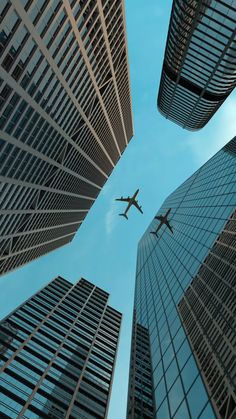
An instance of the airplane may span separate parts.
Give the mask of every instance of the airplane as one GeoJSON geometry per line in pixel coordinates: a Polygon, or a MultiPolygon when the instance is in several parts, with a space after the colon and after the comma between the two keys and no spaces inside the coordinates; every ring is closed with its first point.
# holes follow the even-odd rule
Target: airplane
{"type": "Polygon", "coordinates": [[[122,198],[124,197],[118,198],[116,198],[116,201],[128,202],[127,208],[126,209],[124,213],[119,214],[119,216],[123,216],[124,217],[128,220],[128,218],[127,214],[132,205],[134,205],[143,215],[142,207],[139,205],[137,199],[136,201],[136,197],[139,191],[139,188],[134,194],[132,197],[122,198]]]}
{"type": "Polygon", "coordinates": [[[171,232],[173,235],[173,229],[170,225],[168,220],[168,216],[171,210],[171,208],[165,213],[167,214],[153,217],[161,222],[160,223],[155,231],[151,231],[150,234],[152,234],[158,237],[157,232],[159,231],[163,224],[165,224],[171,232]]]}

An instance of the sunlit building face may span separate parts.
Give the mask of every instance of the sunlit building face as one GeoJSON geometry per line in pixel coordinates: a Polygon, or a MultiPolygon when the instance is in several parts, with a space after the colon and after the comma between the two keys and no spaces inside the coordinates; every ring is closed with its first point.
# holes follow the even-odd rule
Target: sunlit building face
{"type": "Polygon", "coordinates": [[[93,0],[13,1],[1,0],[0,5],[1,34],[0,39],[0,170],[1,182],[0,273],[4,273],[26,263],[71,241],[129,142],[133,134],[123,2],[93,0]]]}

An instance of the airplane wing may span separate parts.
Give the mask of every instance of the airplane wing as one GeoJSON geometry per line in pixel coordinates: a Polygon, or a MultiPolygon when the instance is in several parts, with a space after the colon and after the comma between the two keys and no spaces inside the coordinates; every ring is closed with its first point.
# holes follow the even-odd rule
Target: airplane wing
{"type": "Polygon", "coordinates": [[[154,219],[156,219],[160,221],[163,219],[159,216],[155,216],[154,219]]]}
{"type": "Polygon", "coordinates": [[[141,208],[141,206],[139,206],[138,201],[135,200],[133,203],[133,204],[143,215],[143,212],[141,208]]]}
{"type": "Polygon", "coordinates": [[[168,221],[166,221],[166,225],[168,228],[172,233],[173,235],[173,230],[168,221]]]}
{"type": "Polygon", "coordinates": [[[156,233],[159,231],[163,224],[161,223],[160,223],[157,228],[156,231],[156,233]]]}
{"type": "Polygon", "coordinates": [[[118,198],[114,199],[117,201],[128,202],[130,201],[130,197],[125,198],[121,197],[122,198],[118,198]]]}
{"type": "Polygon", "coordinates": [[[171,208],[169,208],[166,214],[166,216],[168,216],[171,210],[171,208]]]}
{"type": "Polygon", "coordinates": [[[160,229],[162,225],[162,223],[160,223],[155,231],[151,231],[150,233],[156,236],[157,237],[158,237],[157,234],[160,229]]]}

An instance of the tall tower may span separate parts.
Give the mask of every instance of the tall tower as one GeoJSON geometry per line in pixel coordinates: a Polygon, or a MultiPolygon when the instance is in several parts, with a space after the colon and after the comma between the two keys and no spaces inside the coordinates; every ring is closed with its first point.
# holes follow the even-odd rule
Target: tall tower
{"type": "Polygon", "coordinates": [[[0,169],[1,189],[0,212],[1,219],[0,236],[0,273],[6,272],[26,263],[71,241],[133,135],[124,10],[123,2],[95,0],[13,1],[1,0],[0,5],[1,36],[0,41],[0,169]]]}
{"type": "Polygon", "coordinates": [[[187,419],[209,419],[216,418],[227,419],[236,417],[235,369],[236,365],[235,350],[236,344],[235,309],[236,263],[236,136],[168,197],[158,212],[158,216],[170,209],[169,220],[173,233],[163,224],[158,233],[158,237],[149,233],[157,227],[159,221],[154,219],[141,239],[138,248],[132,343],[127,418],[133,418],[130,412],[138,413],[140,417],[187,419]],[[136,347],[133,342],[140,341],[141,329],[146,341],[136,347]],[[150,413],[152,408],[156,409],[154,415],[150,413]],[[138,365],[135,369],[135,361],[138,357],[138,365]],[[151,364],[151,378],[150,376],[149,359],[151,364]],[[154,403],[150,403],[153,395],[154,403]]]}
{"type": "Polygon", "coordinates": [[[65,418],[106,418],[111,391],[121,320],[121,314],[107,304],[109,295],[83,278],[74,285],[61,277],[58,277],[20,306],[0,322],[0,418],[15,418],[36,417],[60,419],[65,418]]]}
{"type": "Polygon", "coordinates": [[[132,334],[130,368],[130,377],[128,395],[127,415],[127,419],[141,418],[148,419],[153,419],[155,412],[155,400],[153,392],[152,372],[150,348],[149,332],[147,328],[138,323],[134,312],[132,334]]]}
{"type": "Polygon", "coordinates": [[[184,128],[191,130],[197,130],[204,127],[234,88],[236,83],[235,66],[236,30],[236,5],[235,1],[219,0],[214,1],[192,0],[173,0],[171,15],[158,97],[158,110],[166,117],[184,128]]]}

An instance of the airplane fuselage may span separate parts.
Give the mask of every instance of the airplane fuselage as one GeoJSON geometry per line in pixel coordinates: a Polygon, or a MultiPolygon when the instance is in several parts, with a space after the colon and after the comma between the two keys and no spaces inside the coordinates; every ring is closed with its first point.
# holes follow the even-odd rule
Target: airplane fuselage
{"type": "Polygon", "coordinates": [[[168,217],[170,210],[169,209],[165,215],[163,215],[165,216],[161,215],[154,217],[159,220],[159,224],[154,232],[151,233],[157,235],[157,233],[161,228],[164,223],[172,233],[173,235],[173,231],[172,228],[169,223],[168,217]]]}
{"type": "Polygon", "coordinates": [[[135,194],[131,197],[124,198],[123,196],[120,198],[116,198],[117,202],[118,201],[126,202],[127,204],[126,208],[124,213],[119,214],[119,216],[124,216],[127,220],[128,218],[127,214],[128,212],[132,205],[133,206],[140,212],[143,214],[142,208],[138,203],[137,199],[136,198],[139,192],[139,189],[134,193],[135,194]]]}
{"type": "Polygon", "coordinates": [[[124,213],[125,214],[127,214],[129,210],[135,201],[136,199],[136,197],[139,191],[139,188],[130,199],[130,201],[129,201],[126,209],[124,213]]]}

